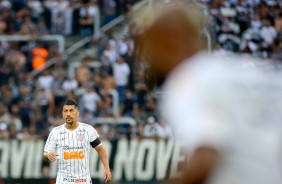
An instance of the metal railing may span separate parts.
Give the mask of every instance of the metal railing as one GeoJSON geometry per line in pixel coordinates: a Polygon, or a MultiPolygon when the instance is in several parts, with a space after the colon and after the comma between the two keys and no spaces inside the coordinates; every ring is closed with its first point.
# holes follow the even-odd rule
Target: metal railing
{"type": "MultiPolygon", "coordinates": [[[[121,15],[115,19],[107,24],[101,27],[101,32],[104,33],[112,28],[118,24],[124,21],[126,17],[123,15],[121,15]]],[[[143,6],[151,2],[150,0],[143,0],[135,4],[132,8],[133,11],[138,9],[143,6]]]]}
{"type": "MultiPolygon", "coordinates": [[[[100,12],[98,9],[97,13],[98,12],[96,16],[95,17],[94,32],[93,36],[86,37],[76,43],[72,46],[66,50],[65,54],[68,55],[72,54],[73,53],[88,43],[93,39],[97,39],[103,34],[118,24],[124,21],[125,20],[125,16],[123,15],[121,15],[113,20],[107,24],[101,27],[100,26],[100,12]]],[[[45,67],[41,70],[36,70],[32,72],[32,75],[36,76],[37,75],[54,64],[55,64],[56,60],[54,57],[46,62],[45,67]]],[[[133,6],[133,10],[136,10],[148,3],[150,3],[150,0],[143,0],[137,3],[133,6]]]]}
{"type": "Polygon", "coordinates": [[[42,36],[26,35],[0,35],[0,40],[3,41],[10,41],[8,42],[15,41],[27,41],[32,40],[49,41],[54,41],[58,42],[58,46],[59,52],[63,53],[65,49],[65,40],[63,36],[61,35],[46,35],[42,36]]]}
{"type": "MultiPolygon", "coordinates": [[[[45,35],[41,36],[27,35],[1,35],[0,37],[0,41],[16,42],[17,41],[28,41],[32,40],[45,41],[54,41],[58,42],[58,49],[60,53],[64,53],[65,49],[65,40],[63,36],[61,35],[45,35]]],[[[51,58],[51,59],[47,61],[44,68],[48,68],[56,62],[55,58],[51,58]]],[[[34,70],[31,73],[32,75],[36,75],[42,71],[43,70],[34,70]]]]}
{"type": "MultiPolygon", "coordinates": [[[[60,53],[64,54],[69,55],[73,53],[82,47],[86,44],[90,42],[93,38],[96,39],[100,36],[100,17],[101,17],[99,9],[97,7],[97,12],[95,16],[95,21],[93,29],[94,31],[92,36],[85,37],[74,44],[70,47],[64,52],[64,50],[60,50],[60,53]]],[[[47,61],[43,69],[39,70],[36,70],[32,71],[32,75],[35,76],[39,74],[46,69],[47,69],[56,63],[56,58],[51,58],[51,59],[47,61]]],[[[64,39],[63,36],[62,38],[64,39]]]]}
{"type": "Polygon", "coordinates": [[[106,118],[96,118],[95,121],[96,124],[129,124],[133,126],[136,126],[137,124],[135,119],[128,117],[111,118],[104,117],[106,118]]]}

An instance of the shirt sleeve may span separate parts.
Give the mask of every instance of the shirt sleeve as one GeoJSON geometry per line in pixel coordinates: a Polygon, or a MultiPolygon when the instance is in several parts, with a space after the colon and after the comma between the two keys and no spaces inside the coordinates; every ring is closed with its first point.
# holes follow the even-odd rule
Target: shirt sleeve
{"type": "Polygon", "coordinates": [[[49,135],[44,148],[44,152],[55,152],[56,150],[56,134],[54,130],[52,130],[49,135]]]}
{"type": "Polygon", "coordinates": [[[220,98],[219,94],[214,83],[209,84],[202,81],[198,81],[196,80],[187,82],[187,77],[184,78],[182,83],[181,78],[177,77],[178,80],[170,84],[165,92],[165,97],[161,105],[163,115],[173,128],[177,140],[182,142],[189,151],[194,152],[198,147],[207,146],[217,149],[221,149],[224,143],[223,118],[220,106],[220,98]]]}
{"type": "Polygon", "coordinates": [[[89,134],[89,142],[92,142],[98,138],[99,138],[99,135],[95,129],[91,126],[90,125],[88,130],[89,134]]]}

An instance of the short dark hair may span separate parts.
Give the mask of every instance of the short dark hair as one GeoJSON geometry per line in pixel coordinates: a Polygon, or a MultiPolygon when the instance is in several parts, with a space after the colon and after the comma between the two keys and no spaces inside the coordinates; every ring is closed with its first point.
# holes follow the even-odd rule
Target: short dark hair
{"type": "Polygon", "coordinates": [[[77,109],[78,105],[77,102],[75,100],[71,99],[67,100],[64,104],[64,106],[67,105],[74,105],[77,109]]]}

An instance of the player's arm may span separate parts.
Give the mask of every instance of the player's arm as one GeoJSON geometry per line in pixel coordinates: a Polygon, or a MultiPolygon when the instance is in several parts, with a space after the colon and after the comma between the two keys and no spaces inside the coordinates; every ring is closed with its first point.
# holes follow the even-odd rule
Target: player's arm
{"type": "Polygon", "coordinates": [[[107,154],[100,140],[99,139],[98,137],[97,139],[90,143],[95,150],[96,150],[103,165],[105,170],[104,172],[105,182],[108,183],[111,179],[112,177],[109,165],[108,158],[107,154]]]}
{"type": "Polygon", "coordinates": [[[55,152],[44,152],[43,155],[43,159],[46,161],[51,161],[52,162],[56,160],[56,156],[57,156],[55,152]]]}
{"type": "Polygon", "coordinates": [[[110,171],[108,159],[106,152],[99,138],[99,136],[97,132],[94,128],[90,126],[89,130],[90,140],[90,144],[97,152],[102,163],[104,167],[104,172],[105,182],[107,183],[111,180],[112,176],[110,171]]]}
{"type": "Polygon", "coordinates": [[[44,148],[43,157],[44,160],[53,162],[54,160],[55,162],[56,158],[57,155],[55,151],[56,151],[56,143],[55,134],[53,130],[52,130],[49,135],[44,148]]]}
{"type": "Polygon", "coordinates": [[[45,152],[43,154],[43,160],[48,161],[48,154],[49,153],[45,152]]]}
{"type": "Polygon", "coordinates": [[[218,157],[219,157],[219,153],[214,148],[210,147],[204,147],[204,146],[198,148],[187,162],[187,163],[183,169],[182,176],[175,183],[175,181],[172,183],[183,184],[203,184],[205,183],[207,179],[213,171],[217,163],[218,157]]]}
{"type": "Polygon", "coordinates": [[[110,170],[109,166],[108,159],[106,152],[103,146],[104,145],[98,145],[100,146],[96,146],[95,149],[98,153],[101,161],[102,161],[102,162],[104,166],[105,170],[110,170]]]}

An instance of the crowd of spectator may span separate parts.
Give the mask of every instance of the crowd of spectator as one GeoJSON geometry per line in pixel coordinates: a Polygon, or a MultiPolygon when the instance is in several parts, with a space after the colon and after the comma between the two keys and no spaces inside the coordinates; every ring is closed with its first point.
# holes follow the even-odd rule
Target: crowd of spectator
{"type": "MultiPolygon", "coordinates": [[[[112,139],[124,136],[131,138],[144,138],[163,139],[172,138],[171,130],[162,119],[158,117],[156,96],[148,89],[144,82],[143,65],[135,66],[133,60],[134,44],[126,27],[121,36],[117,39],[111,31],[89,46],[97,48],[97,54],[85,56],[76,69],[73,77],[69,72],[68,57],[58,51],[57,44],[38,42],[34,39],[23,42],[8,42],[2,41],[0,45],[0,139],[31,139],[46,138],[51,128],[62,123],[61,106],[66,99],[70,98],[78,100],[81,114],[79,121],[94,125],[103,138],[112,139]],[[95,121],[97,117],[133,117],[137,122],[137,126],[121,125],[100,125],[95,121]],[[55,65],[35,76],[30,71],[41,69],[48,58],[55,58],[55,65]],[[114,112],[113,105],[114,97],[110,92],[115,89],[118,95],[119,110],[114,112]],[[90,66],[94,61],[98,61],[101,66],[98,71],[90,66]]],[[[275,60],[282,60],[282,2],[277,0],[201,0],[206,6],[211,19],[210,30],[215,48],[219,50],[227,50],[275,60]]],[[[48,34],[60,34],[66,36],[77,35],[88,36],[93,34],[93,25],[98,11],[102,13],[101,24],[108,23],[120,14],[129,11],[132,5],[136,0],[22,0],[0,0],[0,34],[10,34],[33,35],[38,36],[48,34]]]]}
{"type": "Polygon", "coordinates": [[[58,34],[63,35],[75,35],[80,34],[87,37],[93,33],[93,27],[97,17],[99,18],[101,24],[106,24],[121,14],[129,11],[131,7],[137,0],[0,0],[0,34],[9,34],[32,35],[58,34]],[[99,17],[100,13],[102,16],[99,17]]]}
{"type": "Polygon", "coordinates": [[[266,58],[273,60],[278,60],[282,61],[282,1],[276,0],[200,0],[207,5],[207,8],[211,18],[211,29],[212,35],[216,40],[214,41],[217,49],[223,49],[257,57],[266,58]]]}
{"type": "MultiPolygon", "coordinates": [[[[121,13],[126,13],[135,1],[131,0],[118,1],[112,0],[99,1],[93,0],[70,1],[62,0],[47,0],[43,1],[35,0],[20,0],[14,1],[0,0],[0,28],[1,34],[10,35],[32,35],[35,37],[28,41],[14,42],[9,42],[2,40],[0,47],[0,104],[1,108],[0,117],[0,139],[31,139],[46,138],[51,128],[62,123],[61,112],[61,105],[68,98],[73,98],[78,101],[81,112],[80,120],[90,124],[95,125],[95,117],[116,117],[127,115],[132,117],[147,106],[145,97],[148,92],[144,84],[142,88],[138,82],[136,88],[140,88],[142,95],[135,99],[135,88],[127,89],[128,76],[130,75],[130,66],[124,61],[128,51],[126,40],[129,38],[124,38],[125,42],[120,42],[122,49],[121,56],[117,53],[113,56],[113,50],[117,48],[117,45],[112,45],[116,42],[112,39],[107,45],[101,44],[103,56],[99,56],[102,62],[102,71],[94,73],[88,65],[92,60],[86,57],[81,61],[81,65],[77,68],[75,77],[68,75],[67,57],[58,51],[57,45],[52,43],[39,42],[35,39],[39,36],[52,34],[71,35],[80,34],[84,36],[92,35],[95,18],[99,10],[102,14],[101,23],[107,23],[113,19],[121,13]],[[112,96],[108,95],[110,89],[117,89],[121,102],[120,112],[114,113],[112,109],[112,96]],[[51,58],[55,58],[55,65],[37,76],[35,76],[30,72],[43,68],[46,61],[51,58]],[[106,64],[109,56],[111,58],[110,63],[106,64]]],[[[119,132],[128,134],[130,127],[121,127],[119,132]]],[[[110,128],[103,127],[100,133],[108,134],[105,130],[110,128]]]]}

